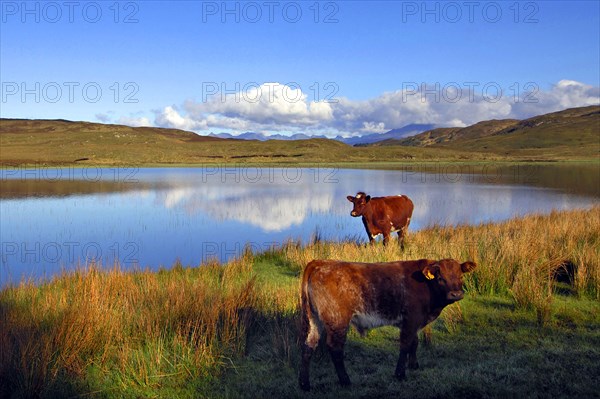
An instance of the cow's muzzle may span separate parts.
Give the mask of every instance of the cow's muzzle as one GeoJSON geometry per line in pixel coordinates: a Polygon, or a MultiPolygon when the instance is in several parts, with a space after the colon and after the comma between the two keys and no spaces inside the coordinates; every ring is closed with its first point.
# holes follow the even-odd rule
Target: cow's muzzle
{"type": "Polygon", "coordinates": [[[457,301],[463,299],[464,295],[464,292],[462,291],[449,291],[447,295],[447,300],[450,301],[457,301]]]}
{"type": "Polygon", "coordinates": [[[355,211],[351,211],[351,216],[353,217],[357,217],[358,215],[355,211]]]}

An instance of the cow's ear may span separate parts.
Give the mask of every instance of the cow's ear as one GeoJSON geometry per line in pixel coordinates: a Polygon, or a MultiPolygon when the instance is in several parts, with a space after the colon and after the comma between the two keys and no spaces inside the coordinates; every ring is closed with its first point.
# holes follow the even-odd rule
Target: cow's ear
{"type": "Polygon", "coordinates": [[[366,203],[368,203],[370,201],[371,197],[370,195],[367,195],[365,199],[366,203]]]}
{"type": "Polygon", "coordinates": [[[432,263],[434,264],[429,264],[424,267],[422,271],[423,275],[429,280],[430,280],[434,279],[436,274],[438,274],[440,270],[440,266],[439,263],[432,263]]]}
{"type": "Polygon", "coordinates": [[[354,202],[355,198],[356,197],[351,196],[347,196],[348,201],[353,202],[354,202]]]}
{"type": "Polygon", "coordinates": [[[473,270],[477,267],[476,263],[469,261],[467,261],[461,264],[461,269],[463,273],[467,273],[472,271],[473,270]]]}

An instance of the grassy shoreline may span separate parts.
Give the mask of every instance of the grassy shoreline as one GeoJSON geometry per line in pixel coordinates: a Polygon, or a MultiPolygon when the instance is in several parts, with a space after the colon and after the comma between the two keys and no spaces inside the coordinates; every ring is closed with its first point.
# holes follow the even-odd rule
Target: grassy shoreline
{"type": "Polygon", "coordinates": [[[600,157],[587,157],[579,159],[574,158],[568,159],[523,159],[519,158],[509,159],[441,159],[437,160],[423,159],[392,161],[387,160],[379,161],[354,161],[350,162],[342,161],[312,161],[304,162],[294,161],[254,162],[228,161],[202,162],[195,163],[185,162],[151,163],[153,162],[136,163],[130,162],[105,163],[61,162],[56,163],[43,161],[17,164],[0,163],[0,170],[24,169],[37,167],[61,169],[72,168],[98,168],[107,169],[120,167],[122,168],[208,168],[217,166],[266,168],[273,167],[296,167],[300,168],[321,167],[334,167],[342,169],[366,169],[393,170],[418,166],[426,168],[430,166],[444,165],[469,166],[498,165],[562,165],[567,166],[575,164],[600,164],[600,157]]]}
{"type": "MultiPolygon", "coordinates": [[[[347,348],[348,368],[356,386],[342,393],[349,397],[382,396],[410,397],[597,396],[597,387],[591,376],[600,374],[600,206],[587,210],[555,212],[474,226],[434,227],[410,234],[405,253],[392,246],[364,246],[349,242],[318,242],[304,247],[291,242],[284,247],[258,254],[247,253],[224,266],[214,262],[197,267],[174,266],[171,270],[126,272],[116,268],[107,271],[94,267],[57,277],[41,285],[24,284],[0,290],[0,397],[54,397],[75,396],[98,397],[302,397],[296,386],[299,275],[308,261],[316,257],[368,261],[450,257],[477,261],[478,267],[466,280],[467,297],[446,310],[431,328],[431,344],[419,348],[422,369],[409,375],[405,383],[394,382],[392,375],[397,355],[397,328],[384,328],[372,331],[365,340],[352,331],[347,348]]],[[[323,351],[313,366],[315,391],[309,397],[334,397],[340,394],[329,359],[323,351]]]]}

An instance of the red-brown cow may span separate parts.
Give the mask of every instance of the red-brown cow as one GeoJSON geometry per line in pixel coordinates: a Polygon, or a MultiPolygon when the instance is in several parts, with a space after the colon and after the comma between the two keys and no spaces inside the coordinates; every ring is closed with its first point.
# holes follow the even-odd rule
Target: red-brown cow
{"type": "Polygon", "coordinates": [[[373,243],[376,236],[383,233],[383,244],[389,243],[390,233],[394,231],[398,231],[398,238],[401,248],[404,249],[404,238],[408,229],[414,207],[413,203],[407,196],[403,195],[380,197],[371,197],[363,192],[358,192],[355,197],[347,196],[347,199],[354,204],[351,216],[355,217],[362,216],[362,220],[371,243],[373,243]]]}
{"type": "Polygon", "coordinates": [[[301,289],[302,324],[301,331],[302,354],[299,377],[300,388],[310,390],[309,369],[311,357],[323,333],[326,333],[326,342],[341,385],[350,385],[350,380],[345,368],[343,350],[350,323],[363,335],[368,329],[391,324],[400,328],[400,352],[395,374],[398,379],[404,379],[407,356],[409,369],[418,369],[416,353],[418,344],[417,332],[438,317],[445,307],[463,298],[463,274],[471,271],[476,267],[475,263],[468,261],[461,264],[451,258],[437,261],[422,259],[421,260],[380,263],[358,263],[330,260],[313,260],[305,268],[301,289]]]}

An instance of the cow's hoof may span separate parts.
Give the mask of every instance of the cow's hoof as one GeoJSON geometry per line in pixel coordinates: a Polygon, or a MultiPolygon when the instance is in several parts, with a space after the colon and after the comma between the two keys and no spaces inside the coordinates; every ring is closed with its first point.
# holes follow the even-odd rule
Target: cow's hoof
{"type": "Polygon", "coordinates": [[[395,376],[398,381],[402,381],[406,379],[406,374],[404,373],[400,373],[402,374],[397,373],[396,375],[395,373],[395,376]]]}
{"type": "Polygon", "coordinates": [[[311,388],[310,383],[306,382],[300,382],[299,387],[300,385],[300,389],[307,392],[310,391],[311,388]]]}
{"type": "Polygon", "coordinates": [[[349,378],[344,378],[346,379],[340,379],[340,385],[344,387],[347,387],[352,385],[352,384],[349,378]]]}

